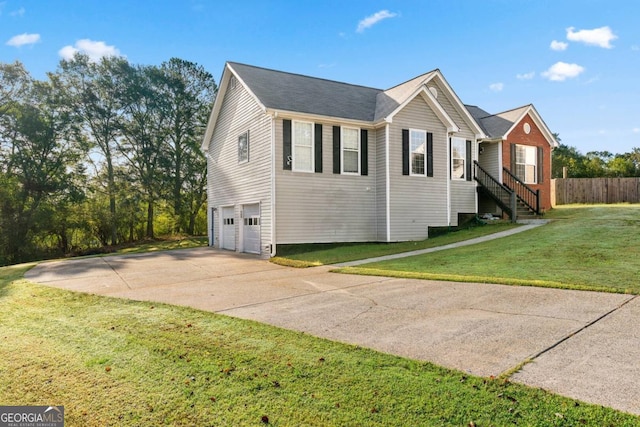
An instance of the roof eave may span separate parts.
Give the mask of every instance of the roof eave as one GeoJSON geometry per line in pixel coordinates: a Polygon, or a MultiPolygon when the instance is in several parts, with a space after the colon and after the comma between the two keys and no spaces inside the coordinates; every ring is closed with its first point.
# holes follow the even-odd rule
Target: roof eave
{"type": "Polygon", "coordinates": [[[297,111],[278,109],[270,108],[266,108],[265,113],[275,118],[282,117],[286,117],[296,119],[314,121],[321,121],[343,123],[361,127],[374,127],[377,125],[373,121],[363,120],[316,114],[297,111]]]}

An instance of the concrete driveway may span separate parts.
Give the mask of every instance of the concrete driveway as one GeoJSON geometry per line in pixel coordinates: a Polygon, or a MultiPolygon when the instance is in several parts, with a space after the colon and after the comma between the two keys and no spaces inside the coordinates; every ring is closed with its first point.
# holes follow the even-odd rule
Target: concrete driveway
{"type": "Polygon", "coordinates": [[[640,299],[627,295],[484,284],[395,279],[330,273],[330,267],[295,269],[278,266],[251,256],[205,248],[41,263],[25,275],[31,281],[65,289],[126,298],[182,305],[262,322],[415,359],[429,361],[480,376],[497,376],[532,358],[511,380],[582,400],[615,408],[640,415],[640,329],[636,326],[640,318],[640,299]]]}

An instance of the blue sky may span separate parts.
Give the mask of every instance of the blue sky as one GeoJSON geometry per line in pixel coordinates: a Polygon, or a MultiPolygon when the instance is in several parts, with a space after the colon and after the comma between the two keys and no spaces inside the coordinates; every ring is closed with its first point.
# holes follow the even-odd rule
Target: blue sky
{"type": "Polygon", "coordinates": [[[21,61],[36,78],[44,78],[46,72],[55,70],[61,58],[78,50],[98,58],[102,55],[122,55],[135,64],[159,64],[173,56],[199,63],[219,79],[226,60],[385,89],[438,67],[462,101],[494,113],[533,103],[551,130],[560,134],[563,143],[577,148],[583,153],[596,150],[623,153],[640,146],[640,1],[630,0],[429,0],[366,1],[354,0],[294,1],[120,0],[0,0],[0,62],[21,61]]]}

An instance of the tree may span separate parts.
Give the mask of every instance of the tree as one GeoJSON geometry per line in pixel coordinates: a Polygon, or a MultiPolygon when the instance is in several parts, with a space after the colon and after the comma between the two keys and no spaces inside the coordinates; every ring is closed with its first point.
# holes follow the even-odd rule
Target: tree
{"type": "Polygon", "coordinates": [[[58,76],[50,73],[48,81],[36,81],[27,76],[25,80],[24,98],[14,102],[8,114],[12,117],[11,148],[5,161],[7,165],[3,178],[3,184],[7,185],[0,201],[4,258],[10,262],[20,262],[32,256],[35,245],[34,236],[50,227],[53,212],[59,210],[61,205],[71,203],[79,197],[81,190],[73,183],[78,181],[77,170],[75,175],[73,167],[78,164],[83,154],[83,147],[73,138],[76,124],[58,76]]]}
{"type": "Polygon", "coordinates": [[[161,95],[167,102],[166,156],[162,157],[163,166],[169,178],[169,195],[177,222],[176,231],[183,231],[193,235],[195,218],[206,200],[206,160],[200,148],[208,118],[217,89],[213,76],[202,67],[190,62],[175,58],[171,59],[160,66],[161,80],[159,87],[161,95]]]}
{"type": "Polygon", "coordinates": [[[147,207],[146,232],[146,238],[154,238],[154,210],[157,200],[160,196],[163,184],[159,170],[162,156],[166,155],[163,149],[167,134],[167,127],[169,111],[169,101],[163,97],[159,87],[162,83],[162,75],[157,67],[143,66],[130,67],[125,77],[126,90],[123,94],[123,102],[124,118],[121,128],[123,138],[119,144],[119,150],[127,160],[131,169],[131,173],[135,176],[144,194],[147,207]]]}
{"type": "Polygon", "coordinates": [[[115,176],[114,169],[116,152],[116,141],[120,134],[121,124],[121,117],[123,113],[122,94],[125,90],[123,84],[123,76],[128,70],[128,62],[122,57],[104,57],[97,63],[89,60],[88,55],[76,54],[72,60],[62,60],[60,66],[67,89],[72,97],[76,113],[82,119],[83,129],[92,145],[98,149],[100,157],[106,168],[106,192],[109,202],[109,216],[108,220],[110,241],[113,246],[117,243],[117,209],[115,176]]]}

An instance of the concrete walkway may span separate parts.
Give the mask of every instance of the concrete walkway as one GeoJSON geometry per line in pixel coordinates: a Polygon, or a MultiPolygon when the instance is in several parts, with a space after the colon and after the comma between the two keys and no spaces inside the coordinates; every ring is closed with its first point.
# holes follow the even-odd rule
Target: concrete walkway
{"type": "Polygon", "coordinates": [[[436,247],[413,251],[405,252],[389,255],[366,259],[334,264],[335,267],[345,267],[356,266],[374,262],[384,261],[402,258],[430,253],[459,247],[468,246],[520,233],[537,227],[545,224],[549,221],[543,220],[535,220],[519,227],[467,240],[436,247]]]}
{"type": "Polygon", "coordinates": [[[511,380],[582,400],[640,414],[640,329],[635,326],[640,318],[640,299],[630,295],[483,284],[410,280],[329,273],[332,267],[295,269],[278,266],[251,256],[205,248],[41,263],[25,275],[27,279],[50,286],[102,295],[182,305],[271,324],[414,359],[430,361],[443,366],[482,376],[497,376],[532,358],[511,380]]]}

